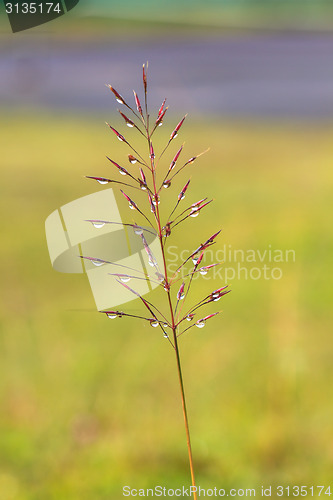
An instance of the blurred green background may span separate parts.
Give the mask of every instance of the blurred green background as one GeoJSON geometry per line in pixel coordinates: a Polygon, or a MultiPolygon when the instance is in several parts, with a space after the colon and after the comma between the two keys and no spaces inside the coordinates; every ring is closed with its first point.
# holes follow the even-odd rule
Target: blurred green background
{"type": "MultiPolygon", "coordinates": [[[[162,484],[171,488],[190,484],[188,462],[174,355],[166,341],[152,328],[130,319],[110,321],[97,313],[86,277],[56,273],[50,265],[44,232],[45,217],[64,204],[98,189],[82,176],[111,174],[103,155],[108,154],[124,165],[126,150],[105,128],[103,122],[117,115],[111,94],[106,94],[107,110],[95,105],[71,108],[71,100],[47,103],[39,86],[37,94],[23,92],[24,78],[1,92],[1,211],[2,217],[1,260],[0,500],[121,499],[124,484],[137,488],[162,484]]],[[[273,249],[295,249],[296,261],[278,264],[284,274],[280,280],[231,280],[233,292],[218,303],[224,311],[202,330],[194,329],[180,339],[197,481],[202,487],[259,488],[263,485],[329,485],[332,478],[333,447],[332,358],[332,197],[333,126],[331,116],[313,112],[285,115],[253,112],[204,113],[198,107],[185,123],[178,144],[185,139],[189,158],[210,146],[211,150],[191,167],[192,183],[186,200],[192,202],[207,195],[215,200],[198,218],[188,221],[169,243],[192,249],[222,226],[217,246],[264,251],[271,245],[273,249]]],[[[129,41],[124,25],[111,18],[98,19],[76,7],[72,15],[26,33],[11,35],[4,20],[1,53],[4,82],[17,46],[46,45],[64,56],[84,38],[86,44],[112,44],[116,35],[130,48],[144,39],[153,46],[156,40],[156,23],[135,24],[129,41]]],[[[330,22],[326,2],[307,2],[305,7],[284,1],[284,15],[294,9],[293,28],[305,29],[294,21],[305,16],[307,29],[326,30],[330,22]]],[[[268,30],[273,27],[257,14],[261,8],[274,19],[277,2],[255,3],[250,16],[250,2],[237,2],[237,9],[249,29],[254,21],[268,30]]],[[[189,23],[189,31],[166,25],[163,35],[178,40],[179,53],[194,41],[213,35],[189,23]]],[[[142,59],[128,63],[126,70],[133,76],[117,88],[122,75],[110,69],[110,83],[127,96],[138,82],[142,59]]],[[[160,150],[177,120],[188,110],[177,104],[156,139],[156,150],[160,150]]],[[[196,281],[195,298],[221,285],[218,281],[196,281]]],[[[89,65],[77,81],[77,93],[83,92],[83,77],[89,78],[89,65]]],[[[174,197],[190,173],[184,172],[174,189],[174,197]]],[[[215,38],[231,36],[228,29],[214,32],[215,38]]],[[[218,12],[229,12],[227,5],[215,1],[218,12]]],[[[140,310],[135,301],[122,309],[140,310]]],[[[330,106],[322,86],[323,107],[330,106]]],[[[151,88],[158,76],[152,67],[151,88]]],[[[125,134],[134,134],[115,121],[125,134]]],[[[57,82],[66,76],[52,73],[57,82]]],[[[176,2],[185,12],[187,2],[176,2]]],[[[86,1],[87,10],[96,6],[86,1]]],[[[166,62],[172,73],[172,59],[166,62]]],[[[262,263],[246,264],[249,269],[262,263]]],[[[200,66],[190,69],[200,74],[200,66]]],[[[164,166],[171,160],[171,149],[164,166]]],[[[105,92],[101,86],[95,92],[105,92]]]]}

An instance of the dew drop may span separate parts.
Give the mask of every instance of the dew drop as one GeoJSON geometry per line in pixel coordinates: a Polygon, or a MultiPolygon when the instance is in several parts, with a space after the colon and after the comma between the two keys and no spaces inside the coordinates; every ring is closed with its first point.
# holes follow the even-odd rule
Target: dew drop
{"type": "MultiPolygon", "coordinates": [[[[167,323],[163,323],[163,326],[164,328],[168,328],[169,326],[167,323]]],[[[166,335],[167,335],[167,334],[166,333],[166,335]]]]}
{"type": "Polygon", "coordinates": [[[196,326],[199,328],[203,328],[205,325],[205,321],[201,320],[200,320],[196,322],[195,325],[196,326]]]}
{"type": "Polygon", "coordinates": [[[203,268],[199,270],[199,273],[202,275],[206,275],[208,272],[208,270],[204,268],[203,268]]]}
{"type": "Polygon", "coordinates": [[[192,321],[194,316],[193,314],[189,314],[186,318],[187,321],[192,321]]]}
{"type": "Polygon", "coordinates": [[[132,210],[136,209],[135,208],[130,202],[129,204],[129,208],[132,210]]]}
{"type": "Polygon", "coordinates": [[[124,176],[128,175],[127,174],[127,172],[123,170],[120,170],[119,168],[119,173],[124,176]]]}
{"type": "Polygon", "coordinates": [[[147,190],[147,185],[143,183],[141,183],[140,186],[141,190],[147,190]]]}
{"type": "Polygon", "coordinates": [[[163,336],[165,337],[163,338],[169,338],[167,333],[165,331],[163,336]]]}
{"type": "Polygon", "coordinates": [[[103,222],[92,222],[92,225],[96,228],[101,228],[106,224],[103,222]]]}
{"type": "Polygon", "coordinates": [[[155,206],[159,204],[160,204],[160,201],[159,196],[156,201],[155,196],[152,201],[155,206]]]}
{"type": "Polygon", "coordinates": [[[132,158],[129,160],[131,164],[133,164],[137,163],[137,159],[133,157],[134,158],[132,158]]]}
{"type": "Polygon", "coordinates": [[[193,264],[196,265],[199,259],[198,256],[193,256],[192,259],[193,264]]]}
{"type": "Polygon", "coordinates": [[[116,98],[116,100],[118,103],[123,104],[123,100],[122,100],[118,98],[116,98]]]}
{"type": "Polygon", "coordinates": [[[185,296],[185,295],[183,292],[178,298],[178,300],[183,300],[185,296]]]}
{"type": "Polygon", "coordinates": [[[185,194],[182,194],[182,195],[179,200],[180,201],[184,199],[185,198],[185,194]]]}
{"type": "Polygon", "coordinates": [[[123,138],[119,136],[117,136],[118,140],[121,142],[123,142],[123,138]]]}
{"type": "Polygon", "coordinates": [[[173,139],[177,137],[178,136],[178,132],[177,131],[173,137],[173,139]]]}
{"type": "Polygon", "coordinates": [[[130,277],[126,275],[123,275],[119,277],[121,282],[125,283],[129,281],[130,281],[131,278],[130,277]]]}
{"type": "Polygon", "coordinates": [[[151,320],[150,323],[151,326],[155,328],[159,326],[159,322],[155,320],[151,320]]]}
{"type": "Polygon", "coordinates": [[[199,214],[199,210],[197,209],[195,209],[191,211],[189,215],[192,217],[197,217],[199,214]]]}
{"type": "Polygon", "coordinates": [[[156,262],[155,261],[153,258],[149,257],[148,262],[151,267],[155,267],[156,262]]]}
{"type": "Polygon", "coordinates": [[[163,124],[162,120],[158,125],[159,127],[163,125],[163,124]]]}
{"type": "Polygon", "coordinates": [[[134,126],[134,124],[128,122],[126,123],[128,127],[133,128],[134,126]]]}
{"type": "Polygon", "coordinates": [[[138,226],[135,226],[134,229],[135,234],[138,235],[142,235],[143,233],[143,228],[138,226]]]}
{"type": "Polygon", "coordinates": [[[104,185],[108,183],[108,181],[104,179],[97,179],[97,182],[101,184],[102,185],[104,185]]]}
{"type": "Polygon", "coordinates": [[[217,296],[216,298],[213,298],[213,302],[214,300],[215,302],[220,300],[221,298],[221,296],[217,296]]]}
{"type": "Polygon", "coordinates": [[[99,267],[97,266],[101,266],[105,263],[102,261],[93,260],[92,262],[95,266],[99,267]]]}
{"type": "Polygon", "coordinates": [[[163,187],[167,189],[168,188],[171,186],[171,181],[169,180],[167,180],[163,182],[163,187]]]}
{"type": "Polygon", "coordinates": [[[117,316],[117,314],[115,313],[107,313],[107,317],[110,319],[115,319],[117,316]]]}

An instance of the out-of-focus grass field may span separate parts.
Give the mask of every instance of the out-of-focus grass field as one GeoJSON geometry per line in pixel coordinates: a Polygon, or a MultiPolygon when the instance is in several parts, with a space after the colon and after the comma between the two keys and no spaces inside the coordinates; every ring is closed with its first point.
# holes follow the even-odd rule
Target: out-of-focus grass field
{"type": "MultiPolygon", "coordinates": [[[[103,154],[111,154],[120,161],[127,149],[103,128],[103,117],[82,115],[77,118],[30,114],[1,117],[1,265],[0,488],[0,500],[117,499],[122,497],[122,486],[149,487],[159,484],[175,487],[190,482],[174,355],[168,344],[154,329],[128,319],[111,322],[97,312],[86,277],[56,273],[50,265],[44,232],[44,221],[52,211],[66,203],[99,189],[82,176],[111,174],[103,154]]],[[[192,185],[186,200],[193,202],[207,195],[216,199],[197,219],[189,220],[174,237],[178,244],[191,249],[217,229],[224,227],[217,245],[243,249],[295,249],[296,262],[282,263],[282,280],[232,280],[233,292],[219,302],[224,312],[202,330],[196,329],[180,340],[198,485],[209,487],[259,488],[263,485],[330,485],[333,461],[332,340],[332,252],[333,124],[212,122],[207,118],[201,123],[189,120],[183,132],[189,157],[210,146],[212,150],[191,167],[192,185]]],[[[220,285],[216,282],[206,283],[213,289],[220,285]]],[[[188,179],[185,173],[179,184],[188,179]]]]}

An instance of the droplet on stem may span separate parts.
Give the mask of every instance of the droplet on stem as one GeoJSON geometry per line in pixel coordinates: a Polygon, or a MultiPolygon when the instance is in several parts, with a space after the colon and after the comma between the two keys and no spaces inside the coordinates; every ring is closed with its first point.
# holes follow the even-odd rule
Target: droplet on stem
{"type": "Polygon", "coordinates": [[[165,180],[163,183],[163,187],[167,189],[168,188],[171,186],[171,180],[165,180]]]}
{"type": "Polygon", "coordinates": [[[103,228],[101,227],[105,226],[105,222],[92,221],[92,225],[96,228],[103,228]]]}
{"type": "Polygon", "coordinates": [[[198,262],[199,258],[200,257],[196,255],[192,257],[192,261],[195,266],[198,262]]]}
{"type": "Polygon", "coordinates": [[[104,185],[108,183],[108,180],[104,179],[97,179],[97,182],[101,184],[102,185],[104,185]]]}
{"type": "Polygon", "coordinates": [[[136,235],[142,235],[143,233],[143,228],[139,226],[134,226],[134,231],[136,235]]]}
{"type": "Polygon", "coordinates": [[[155,319],[151,319],[153,320],[150,320],[150,325],[155,328],[159,326],[159,322],[155,319]]]}
{"type": "Polygon", "coordinates": [[[155,195],[152,199],[153,204],[156,206],[159,204],[160,204],[160,199],[158,195],[155,195]]]}
{"type": "Polygon", "coordinates": [[[214,294],[213,292],[211,296],[213,300],[214,301],[218,301],[221,297],[220,293],[218,292],[214,292],[214,294]]]}
{"type": "Polygon", "coordinates": [[[148,263],[151,267],[155,267],[156,263],[156,261],[150,256],[148,260],[148,263]]]}
{"type": "Polygon", "coordinates": [[[189,215],[191,216],[189,217],[197,217],[199,214],[199,209],[195,207],[196,208],[193,208],[189,215]]]}
{"type": "Polygon", "coordinates": [[[93,260],[92,263],[96,266],[98,267],[103,265],[104,263],[103,261],[95,260],[93,260]]]}
{"type": "Polygon", "coordinates": [[[196,326],[199,328],[203,328],[205,326],[205,322],[204,320],[200,320],[196,322],[195,325],[196,326]]]}
{"type": "Polygon", "coordinates": [[[133,155],[129,154],[128,157],[130,163],[133,164],[134,164],[138,161],[137,158],[136,159],[133,155]]]}
{"type": "Polygon", "coordinates": [[[110,319],[115,319],[117,317],[117,313],[113,312],[111,313],[107,313],[107,317],[110,319]]]}
{"type": "Polygon", "coordinates": [[[188,314],[186,318],[187,321],[192,321],[194,317],[194,314],[188,314]]]}
{"type": "Polygon", "coordinates": [[[207,269],[203,267],[203,268],[200,269],[199,272],[201,275],[205,275],[209,272],[208,271],[207,269]]]}
{"type": "Polygon", "coordinates": [[[120,282],[121,280],[124,284],[125,283],[129,281],[130,281],[131,277],[127,275],[118,275],[120,279],[120,282]]]}

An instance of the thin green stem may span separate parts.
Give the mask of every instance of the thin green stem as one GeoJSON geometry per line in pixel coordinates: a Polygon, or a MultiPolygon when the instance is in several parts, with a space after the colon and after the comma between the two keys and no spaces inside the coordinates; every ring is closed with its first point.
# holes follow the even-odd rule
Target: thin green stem
{"type": "MultiPolygon", "coordinates": [[[[192,485],[194,488],[193,495],[193,499],[197,500],[196,487],[192,452],[188,419],[185,395],[180,356],[177,338],[177,328],[171,298],[170,290],[168,287],[167,294],[170,311],[174,345],[173,345],[176,357],[178,376],[181,396],[182,408],[184,420],[187,444],[191,477],[192,485]]],[[[158,203],[157,201],[158,191],[156,185],[156,174],[154,166],[154,159],[151,157],[151,168],[154,194],[156,203],[156,219],[159,238],[163,262],[165,282],[166,286],[169,287],[168,276],[163,239],[162,229],[158,203]]],[[[146,128],[149,152],[150,151],[151,141],[148,126],[146,128]]]]}

